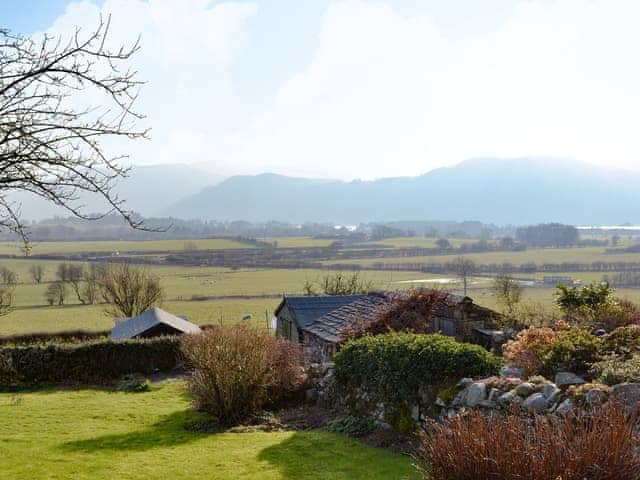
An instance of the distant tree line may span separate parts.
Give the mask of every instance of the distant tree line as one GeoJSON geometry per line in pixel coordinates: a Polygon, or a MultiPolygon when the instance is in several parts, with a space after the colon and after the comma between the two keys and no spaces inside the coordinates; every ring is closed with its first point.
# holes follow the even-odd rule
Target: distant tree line
{"type": "Polygon", "coordinates": [[[556,223],[547,223],[525,227],[521,227],[516,230],[516,239],[527,246],[538,247],[564,247],[578,245],[580,238],[578,230],[573,226],[556,223]]]}

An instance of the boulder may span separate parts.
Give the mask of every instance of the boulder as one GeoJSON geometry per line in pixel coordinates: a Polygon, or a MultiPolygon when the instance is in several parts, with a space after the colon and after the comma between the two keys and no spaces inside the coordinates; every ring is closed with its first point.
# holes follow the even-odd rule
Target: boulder
{"type": "Polygon", "coordinates": [[[523,397],[527,397],[534,393],[536,390],[536,388],[534,384],[527,382],[521,384],[514,389],[514,393],[519,396],[523,397]]]}
{"type": "Polygon", "coordinates": [[[542,413],[549,409],[549,403],[545,397],[542,393],[534,393],[525,399],[522,405],[525,410],[531,413],[542,413]]]}
{"type": "Polygon", "coordinates": [[[516,397],[516,395],[512,392],[507,392],[499,396],[497,400],[499,404],[503,406],[507,406],[511,405],[514,401],[516,397]]]}
{"type": "Polygon", "coordinates": [[[544,394],[545,398],[549,399],[551,396],[559,390],[556,385],[552,383],[548,383],[547,385],[546,383],[542,389],[542,393],[544,394]]]}
{"type": "Polygon", "coordinates": [[[466,406],[471,407],[475,407],[481,402],[486,399],[486,386],[484,383],[476,382],[469,386],[466,390],[466,395],[465,402],[466,406]]]}
{"type": "Polygon", "coordinates": [[[588,391],[585,395],[585,402],[590,405],[599,405],[603,404],[607,401],[608,397],[607,393],[601,389],[595,388],[588,391]]]}
{"type": "Polygon", "coordinates": [[[564,390],[571,386],[585,384],[586,382],[585,380],[571,372],[558,372],[555,377],[555,383],[557,387],[564,390]]]}
{"type": "Polygon", "coordinates": [[[546,399],[548,400],[550,404],[556,404],[561,401],[564,395],[563,391],[560,389],[556,388],[556,390],[546,399]]]}
{"type": "Polygon", "coordinates": [[[468,387],[474,383],[474,381],[470,378],[462,378],[456,385],[456,387],[463,389],[468,387]]]}
{"type": "Polygon", "coordinates": [[[566,413],[572,411],[575,407],[573,403],[570,399],[566,399],[561,403],[559,404],[555,411],[555,413],[566,413]]]}
{"type": "Polygon", "coordinates": [[[634,408],[640,405],[640,383],[623,383],[614,386],[612,390],[611,396],[617,400],[623,403],[626,407],[630,408],[634,408]]]}
{"type": "Polygon", "coordinates": [[[318,398],[318,390],[314,388],[310,388],[312,389],[307,389],[305,392],[305,398],[306,402],[310,403],[314,403],[317,402],[318,398]]]}

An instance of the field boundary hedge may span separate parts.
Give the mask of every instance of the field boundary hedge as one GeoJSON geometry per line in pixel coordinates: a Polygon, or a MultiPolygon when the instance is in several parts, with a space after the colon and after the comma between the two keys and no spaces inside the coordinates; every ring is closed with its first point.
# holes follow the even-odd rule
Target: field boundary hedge
{"type": "Polygon", "coordinates": [[[68,343],[66,342],[76,343],[109,338],[111,330],[97,331],[89,331],[81,330],[69,330],[54,332],[38,332],[5,336],[0,337],[0,347],[5,346],[29,345],[51,343],[68,343]]]}
{"type": "Polygon", "coordinates": [[[11,387],[38,384],[105,384],[131,373],[147,374],[174,370],[182,365],[182,357],[179,337],[161,337],[156,339],[117,341],[108,340],[71,344],[54,344],[4,347],[0,348],[0,387],[11,387]]]}

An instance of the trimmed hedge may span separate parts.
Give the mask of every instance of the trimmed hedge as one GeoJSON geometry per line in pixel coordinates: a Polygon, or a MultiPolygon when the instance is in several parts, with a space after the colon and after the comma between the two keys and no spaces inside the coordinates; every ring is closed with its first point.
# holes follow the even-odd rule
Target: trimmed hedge
{"type": "Polygon", "coordinates": [[[40,332],[24,334],[19,334],[0,337],[0,346],[11,345],[11,346],[20,345],[27,345],[53,343],[70,343],[85,342],[100,339],[106,339],[110,337],[111,330],[99,331],[77,330],[67,330],[56,332],[40,332]]]}
{"type": "Polygon", "coordinates": [[[360,391],[366,393],[370,400],[396,406],[420,404],[425,387],[439,388],[457,381],[463,377],[485,376],[498,374],[502,363],[501,359],[478,345],[457,342],[453,338],[437,334],[426,335],[405,333],[391,333],[386,335],[369,336],[347,343],[335,356],[334,378],[338,387],[342,387],[350,394],[360,391]]]}
{"type": "Polygon", "coordinates": [[[87,383],[106,383],[131,373],[149,374],[158,371],[170,371],[179,366],[182,360],[179,337],[161,337],[156,339],[142,340],[114,341],[109,340],[75,344],[56,344],[8,347],[0,348],[0,386],[7,387],[32,384],[87,383]]]}

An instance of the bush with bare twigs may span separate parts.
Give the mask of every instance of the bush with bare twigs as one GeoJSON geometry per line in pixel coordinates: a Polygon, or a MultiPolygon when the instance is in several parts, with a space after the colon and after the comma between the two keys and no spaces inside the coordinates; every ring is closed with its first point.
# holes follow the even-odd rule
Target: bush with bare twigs
{"type": "Polygon", "coordinates": [[[189,388],[195,399],[196,409],[213,414],[221,425],[229,425],[239,422],[268,404],[277,402],[301,388],[305,381],[303,353],[299,346],[285,340],[277,339],[267,331],[246,325],[215,326],[199,334],[184,336],[182,343],[182,351],[194,370],[189,381],[189,388]]]}
{"type": "Polygon", "coordinates": [[[489,415],[476,411],[447,420],[443,424],[432,423],[428,431],[421,434],[421,446],[416,455],[419,470],[425,479],[451,480],[499,479],[504,480],[530,480],[551,479],[574,480],[592,479],[605,480],[640,480],[640,440],[637,429],[638,412],[633,413],[629,419],[624,408],[618,405],[610,405],[589,411],[566,414],[558,417],[537,417],[533,419],[526,419],[517,414],[499,415],[489,415]]]}

